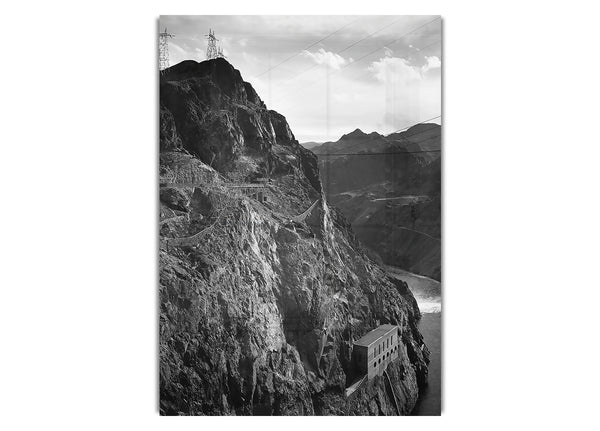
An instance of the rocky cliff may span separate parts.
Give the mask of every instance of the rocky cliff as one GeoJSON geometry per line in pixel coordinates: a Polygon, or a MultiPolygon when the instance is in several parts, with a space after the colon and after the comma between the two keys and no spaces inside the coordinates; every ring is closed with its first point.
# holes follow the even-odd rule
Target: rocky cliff
{"type": "Polygon", "coordinates": [[[298,144],[283,115],[267,109],[251,86],[224,58],[197,63],[189,60],[167,69],[160,81],[160,410],[163,415],[219,415],[408,414],[415,404],[420,389],[426,384],[428,351],[417,328],[419,309],[405,282],[389,277],[361,251],[350,226],[340,212],[328,205],[320,183],[316,157],[298,144]],[[352,342],[383,322],[400,326],[402,343],[400,359],[389,365],[390,388],[382,377],[375,378],[347,399],[343,389],[358,378],[352,366],[352,342]],[[268,200],[262,201],[241,191],[238,184],[258,184],[268,200]],[[304,217],[296,217],[316,202],[304,217]]]}

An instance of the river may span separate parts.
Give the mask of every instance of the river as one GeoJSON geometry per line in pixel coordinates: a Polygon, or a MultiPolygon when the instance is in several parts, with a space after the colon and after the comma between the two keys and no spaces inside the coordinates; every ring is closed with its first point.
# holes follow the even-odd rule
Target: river
{"type": "Polygon", "coordinates": [[[430,361],[428,369],[428,385],[421,394],[417,403],[411,414],[418,416],[441,415],[441,306],[441,282],[421,275],[411,273],[396,267],[386,266],[388,274],[407,283],[417,302],[422,315],[419,325],[419,329],[430,352],[430,361]]]}
{"type": "Polygon", "coordinates": [[[421,395],[411,415],[422,416],[441,415],[441,316],[441,312],[436,313],[424,313],[419,324],[419,328],[424,338],[425,343],[431,352],[430,359],[428,379],[428,385],[421,395]]]}

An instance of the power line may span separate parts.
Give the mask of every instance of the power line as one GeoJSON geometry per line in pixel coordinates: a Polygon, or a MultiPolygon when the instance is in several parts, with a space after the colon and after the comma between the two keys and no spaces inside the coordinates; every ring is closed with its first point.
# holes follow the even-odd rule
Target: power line
{"type": "MultiPolygon", "coordinates": [[[[442,40],[438,40],[421,48],[418,48],[414,47],[420,52],[434,45],[439,44],[442,40]]],[[[356,79],[364,77],[369,75],[372,73],[369,69],[364,73],[362,73],[353,77],[356,79]]],[[[314,81],[311,83],[307,84],[301,88],[306,88],[307,86],[311,86],[320,81],[314,81]]],[[[391,43],[387,44],[382,47],[386,47],[387,45],[391,45],[391,43]]],[[[347,65],[343,67],[350,66],[348,65],[347,65]]],[[[279,99],[275,99],[276,101],[279,99]]]]}
{"type": "MultiPolygon", "coordinates": [[[[383,45],[353,61],[343,66],[339,70],[335,70],[331,73],[336,73],[352,65],[361,61],[365,58],[382,49],[397,42],[403,38],[428,25],[442,18],[438,17],[434,19],[416,28],[415,28],[399,37],[383,45]]],[[[294,79],[298,76],[308,71],[313,69],[319,65],[317,63],[309,68],[299,73],[291,78],[284,81],[284,84],[294,79]]],[[[275,101],[281,100],[284,97],[297,90],[298,88],[294,89],[289,89],[286,93],[275,99],[275,101]]],[[[442,41],[438,40],[417,50],[421,51],[442,41]]],[[[321,80],[315,80],[307,84],[302,87],[303,89],[307,86],[311,86],[320,81],[321,80]]],[[[363,74],[362,76],[367,74],[363,74]]]]}
{"type": "MultiPolygon", "coordinates": [[[[367,39],[380,32],[401,20],[403,18],[400,18],[388,24],[371,33],[341,50],[334,53],[336,56],[343,52],[361,42],[367,39]]],[[[283,82],[286,83],[311,70],[320,65],[316,64],[302,71],[288,79],[283,82]]]]}
{"type": "MultiPolygon", "coordinates": [[[[442,17],[438,17],[406,33],[394,40],[383,46],[384,47],[391,45],[395,43],[403,38],[408,35],[434,22],[442,17]]],[[[346,65],[340,68],[340,70],[350,66],[351,65],[380,50],[383,47],[378,47],[378,48],[353,61],[346,65]]],[[[422,49],[424,49],[428,47],[428,46],[424,48],[422,49]]]]}
{"type": "Polygon", "coordinates": [[[376,153],[371,152],[351,153],[329,153],[325,154],[315,153],[315,155],[320,156],[364,156],[387,155],[409,154],[428,153],[438,153],[442,151],[439,149],[437,150],[432,150],[410,151],[383,152],[374,152],[376,153]]]}
{"type": "MultiPolygon", "coordinates": [[[[436,119],[441,118],[441,115],[437,115],[437,116],[430,118],[408,126],[405,126],[395,131],[388,134],[388,136],[393,134],[398,133],[402,131],[410,128],[420,124],[423,124],[436,119]]],[[[413,135],[408,135],[411,136],[413,135]]]]}
{"type": "Polygon", "coordinates": [[[347,50],[361,42],[380,32],[386,28],[387,28],[401,20],[401,18],[400,18],[385,26],[368,35],[361,39],[348,46],[340,51],[339,51],[335,54],[339,54],[347,50]]]}
{"type": "Polygon", "coordinates": [[[418,51],[420,52],[426,49],[431,46],[432,46],[441,42],[441,39],[432,43],[420,48],[416,47],[412,47],[414,48],[418,51]]]}
{"type": "Polygon", "coordinates": [[[262,76],[278,67],[283,64],[299,55],[303,52],[317,45],[327,39],[336,34],[342,30],[357,22],[359,19],[357,18],[351,22],[341,27],[332,33],[308,46],[304,48],[296,53],[292,55],[258,75],[256,77],[262,76]]]}

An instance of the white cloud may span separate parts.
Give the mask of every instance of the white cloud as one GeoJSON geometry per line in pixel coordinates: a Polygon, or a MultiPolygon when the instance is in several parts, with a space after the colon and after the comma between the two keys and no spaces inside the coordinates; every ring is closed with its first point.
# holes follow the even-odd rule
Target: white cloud
{"type": "Polygon", "coordinates": [[[325,51],[322,47],[317,52],[313,53],[305,50],[302,54],[307,57],[314,61],[315,63],[328,65],[331,69],[338,70],[342,66],[349,62],[341,56],[335,53],[329,51],[325,51]]]}
{"type": "Polygon", "coordinates": [[[436,56],[432,56],[430,57],[425,57],[426,61],[427,61],[425,65],[422,68],[423,73],[425,73],[430,70],[433,69],[439,68],[441,67],[441,63],[440,59],[436,56]]]}
{"type": "Polygon", "coordinates": [[[437,57],[428,57],[424,66],[414,66],[406,59],[398,57],[385,57],[371,63],[368,69],[373,75],[379,87],[381,101],[383,102],[381,120],[384,125],[382,129],[386,132],[396,130],[407,125],[421,121],[425,118],[440,114],[441,90],[439,77],[426,74],[428,70],[440,67],[441,63],[437,57]]]}
{"type": "Polygon", "coordinates": [[[403,85],[407,85],[414,81],[417,81],[421,79],[420,69],[410,65],[408,61],[402,58],[394,57],[386,57],[372,63],[367,70],[370,70],[378,81],[385,83],[392,81],[396,84],[399,83],[403,85]]]}
{"type": "MultiPolygon", "coordinates": [[[[432,34],[416,33],[410,41],[412,48],[402,43],[379,49],[381,60],[369,54],[375,46],[384,47],[397,34],[411,29],[435,17],[407,17],[385,31],[374,36],[370,44],[359,44],[339,55],[334,54],[349,44],[387,24],[393,19],[388,16],[376,16],[362,17],[342,31],[288,61],[266,73],[270,67],[297,53],[301,49],[354,21],[358,17],[344,16],[324,17],[237,16],[162,16],[160,20],[162,30],[166,25],[175,38],[169,40],[171,66],[185,59],[204,60],[207,42],[205,36],[210,28],[215,29],[219,44],[226,52],[229,62],[241,72],[244,79],[251,83],[270,109],[274,109],[285,115],[296,137],[300,140],[334,140],[358,127],[365,131],[388,133],[408,124],[440,114],[441,76],[435,68],[435,59],[428,60],[418,54],[417,46],[429,44],[432,34]],[[328,80],[323,66],[315,67],[305,72],[308,64],[327,64],[331,68],[328,80]],[[376,64],[367,63],[367,57],[358,64],[349,57],[359,58],[368,55],[376,64]],[[408,63],[394,57],[407,58],[408,63]],[[364,69],[370,64],[369,72],[364,69]]],[[[432,48],[428,55],[441,57],[438,51],[432,48]]],[[[429,28],[441,36],[441,26],[429,28]]]]}

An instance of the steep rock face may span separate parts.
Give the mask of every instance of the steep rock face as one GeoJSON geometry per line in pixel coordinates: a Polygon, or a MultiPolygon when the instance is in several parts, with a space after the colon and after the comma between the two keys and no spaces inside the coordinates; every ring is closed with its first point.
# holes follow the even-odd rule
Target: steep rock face
{"type": "Polygon", "coordinates": [[[299,146],[283,115],[267,110],[254,91],[224,59],[200,63],[184,62],[166,71],[161,84],[161,106],[164,112],[166,134],[161,133],[160,248],[160,414],[291,414],[408,414],[416,402],[420,386],[426,385],[428,353],[416,325],[420,312],[405,282],[390,278],[360,250],[350,226],[340,213],[329,207],[322,195],[316,156],[299,146]],[[347,399],[343,389],[358,377],[352,365],[352,341],[383,322],[399,325],[402,342],[400,359],[387,367],[393,393],[381,377],[373,380],[347,399]],[[269,197],[268,203],[259,202],[231,188],[234,180],[249,181],[266,173],[271,180],[265,190],[269,197]],[[228,118],[227,122],[211,123],[214,131],[202,119],[211,117],[228,118]],[[293,217],[311,207],[305,221],[292,221],[293,217]],[[221,133],[221,138],[213,141],[208,137],[221,133]],[[181,147],[171,144],[181,138],[181,147]]]}
{"type": "MultiPolygon", "coordinates": [[[[414,323],[418,317],[418,308],[406,284],[386,278],[382,270],[368,260],[336,226],[325,205],[317,210],[307,230],[290,228],[278,222],[252,201],[233,199],[219,193],[218,188],[195,187],[189,207],[220,208],[215,219],[206,221],[210,229],[191,247],[162,247],[160,255],[161,321],[161,407],[164,414],[397,414],[392,397],[386,393],[383,380],[371,383],[357,401],[343,397],[343,390],[356,376],[352,366],[352,342],[379,323],[397,323],[401,329],[404,353],[396,365],[404,370],[394,380],[395,392],[405,394],[401,414],[409,413],[417,400],[419,383],[425,385],[427,352],[414,323]],[[373,396],[382,410],[375,410],[359,405],[371,403],[373,396]]],[[[189,234],[188,226],[170,226],[162,238],[189,234]]],[[[180,211],[181,206],[162,199],[161,205],[180,211]]]]}
{"type": "Polygon", "coordinates": [[[171,150],[177,150],[182,148],[181,139],[176,131],[175,124],[172,114],[168,110],[160,109],[159,125],[160,127],[160,151],[171,150]]]}
{"type": "MultiPolygon", "coordinates": [[[[160,90],[161,115],[160,120],[161,131],[176,129],[181,139],[181,146],[207,164],[238,180],[243,180],[280,174],[303,174],[316,191],[320,191],[317,170],[317,160],[313,154],[299,145],[283,116],[268,109],[249,83],[243,81],[239,72],[223,58],[201,62],[185,61],[168,69],[161,75],[160,90]],[[174,126],[170,124],[171,116],[174,120],[174,126]]],[[[164,142],[170,149],[174,146],[164,142]]]]}

